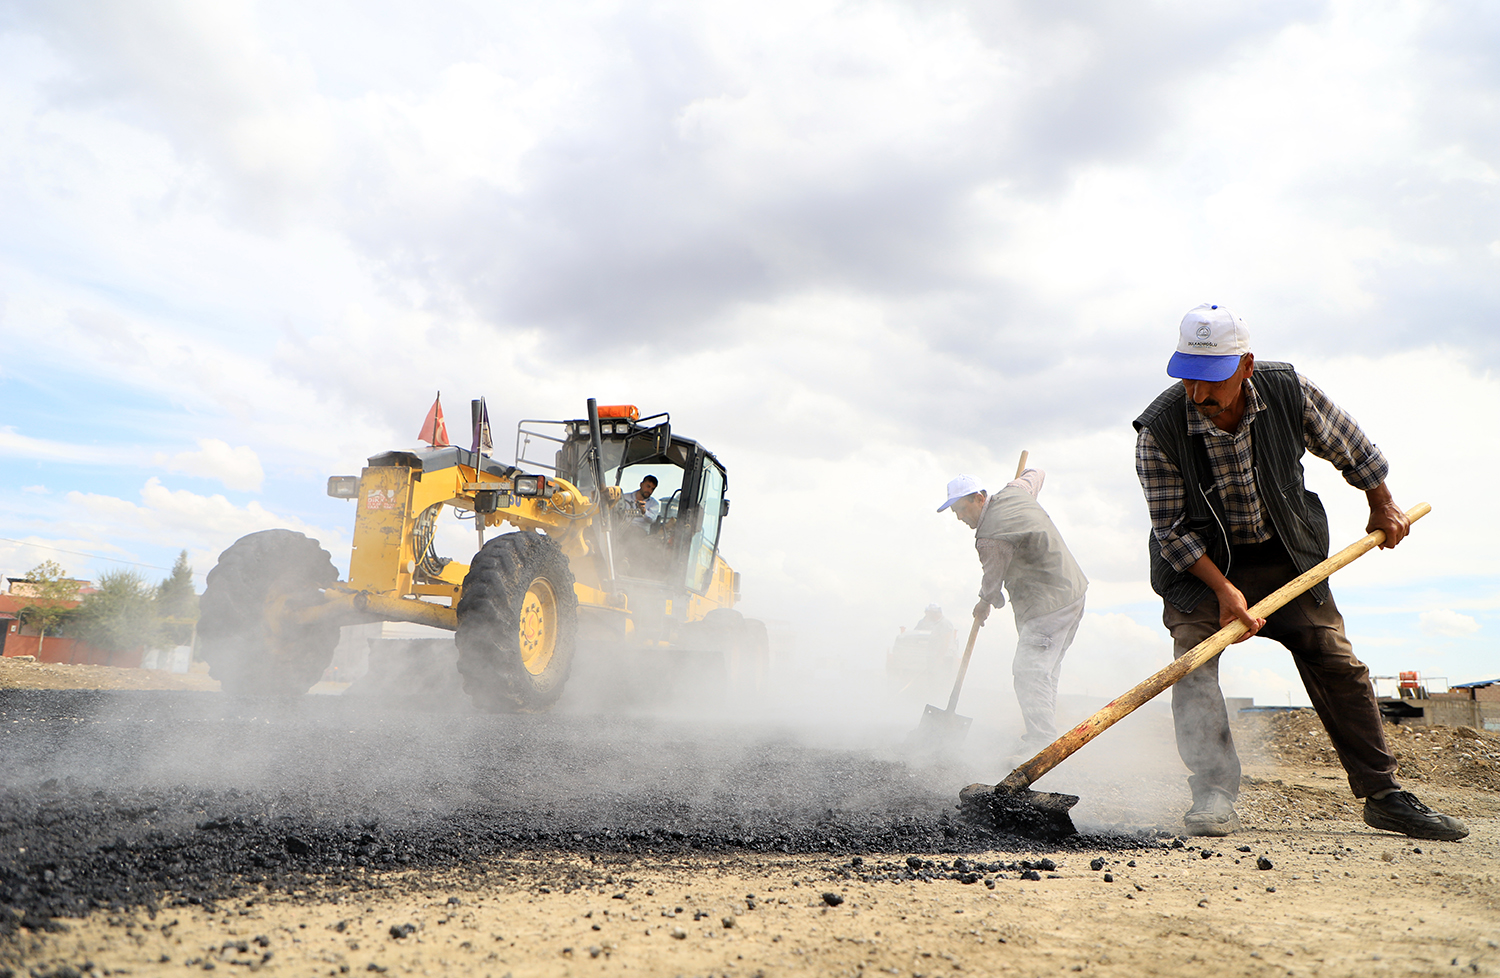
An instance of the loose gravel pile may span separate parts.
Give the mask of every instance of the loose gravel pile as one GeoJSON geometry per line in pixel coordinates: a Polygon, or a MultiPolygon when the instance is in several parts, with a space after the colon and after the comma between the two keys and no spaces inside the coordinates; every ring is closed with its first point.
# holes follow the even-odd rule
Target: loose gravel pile
{"type": "MultiPolygon", "coordinates": [[[[1454,727],[1387,723],[1384,727],[1389,744],[1400,765],[1398,775],[1404,784],[1443,783],[1500,792],[1500,734],[1464,726],[1454,727]]],[[[1288,766],[1338,767],[1340,761],[1313,709],[1299,709],[1258,715],[1243,714],[1237,724],[1236,740],[1246,757],[1288,766]]]]}
{"type": "MultiPolygon", "coordinates": [[[[1036,852],[1036,842],[998,835],[959,820],[954,790],[969,773],[943,764],[911,764],[890,750],[820,747],[786,731],[610,718],[391,714],[332,697],[239,702],[216,694],[0,691],[0,725],[9,735],[0,771],[0,900],[14,910],[0,917],[0,928],[44,927],[48,917],[83,915],[100,908],[210,902],[256,889],[285,894],[321,887],[362,887],[387,870],[504,866],[508,859],[532,864],[537,853],[634,857],[698,853],[843,854],[973,853],[998,848],[1036,852]]],[[[1150,834],[1071,838],[1062,849],[1158,845],[1150,834]]],[[[575,869],[551,882],[560,888],[605,885],[602,867],[595,872],[575,869]]]]}

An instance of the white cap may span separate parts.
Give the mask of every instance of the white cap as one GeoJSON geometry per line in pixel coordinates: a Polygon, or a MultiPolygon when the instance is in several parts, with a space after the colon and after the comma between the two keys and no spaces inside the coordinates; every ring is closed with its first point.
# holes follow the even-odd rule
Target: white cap
{"type": "Polygon", "coordinates": [[[1167,367],[1168,375],[1175,378],[1213,382],[1223,381],[1234,373],[1243,354],[1250,352],[1248,329],[1242,319],[1220,305],[1203,303],[1190,310],[1181,320],[1179,344],[1167,367]]]}
{"type": "Polygon", "coordinates": [[[928,613],[936,613],[940,614],[942,609],[939,605],[932,603],[927,606],[925,610],[928,613]]]}
{"type": "Polygon", "coordinates": [[[942,512],[948,509],[961,498],[976,492],[982,491],[983,487],[976,477],[969,475],[959,475],[947,483],[947,501],[936,510],[942,512]]]}

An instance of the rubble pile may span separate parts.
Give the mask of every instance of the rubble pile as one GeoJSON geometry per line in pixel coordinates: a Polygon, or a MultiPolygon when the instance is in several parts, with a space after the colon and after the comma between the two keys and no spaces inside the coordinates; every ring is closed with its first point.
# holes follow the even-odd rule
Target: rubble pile
{"type": "MultiPolygon", "coordinates": [[[[1443,783],[1500,792],[1500,734],[1473,728],[1386,723],[1386,737],[1399,762],[1398,778],[1414,784],[1443,783]]],[[[1258,760],[1293,767],[1339,767],[1339,760],[1315,711],[1308,709],[1262,714],[1240,714],[1235,723],[1236,741],[1247,761],[1258,760]]]]}

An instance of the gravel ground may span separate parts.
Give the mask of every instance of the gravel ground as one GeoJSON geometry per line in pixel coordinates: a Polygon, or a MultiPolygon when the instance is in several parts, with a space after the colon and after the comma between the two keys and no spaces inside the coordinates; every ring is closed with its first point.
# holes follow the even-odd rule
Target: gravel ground
{"type": "MultiPolygon", "coordinates": [[[[313,877],[348,886],[370,869],[447,868],[542,849],[574,853],[833,852],[979,851],[993,846],[995,837],[956,818],[953,787],[967,782],[956,764],[912,765],[889,751],[821,747],[781,729],[600,717],[399,714],[336,697],[235,701],[214,693],[0,690],[0,721],[8,730],[0,805],[0,896],[33,919],[164,899],[212,899],[244,887],[301,888],[313,877]]],[[[1090,835],[1068,845],[1094,845],[1090,835]]]]}
{"type": "Polygon", "coordinates": [[[815,730],[733,716],[662,721],[604,716],[501,717],[405,712],[337,696],[238,702],[211,692],[60,691],[0,689],[0,902],[0,974],[179,974],[227,966],[294,975],[394,970],[438,974],[815,974],[1098,971],[1123,974],[1500,973],[1494,781],[1495,737],[1473,731],[1392,729],[1408,784],[1426,799],[1469,820],[1475,834],[1460,844],[1420,843],[1365,828],[1314,721],[1301,712],[1266,717],[1239,731],[1248,763],[1240,835],[1216,841],[1176,838],[1187,796],[1171,758],[1170,725],[1144,712],[1112,732],[1122,751],[1074,758],[1039,786],[1084,795],[1076,814],[1084,834],[1052,846],[981,831],[956,819],[956,789],[973,780],[993,781],[996,744],[977,728],[962,753],[942,758],[911,754],[899,730],[846,723],[815,730]]]}

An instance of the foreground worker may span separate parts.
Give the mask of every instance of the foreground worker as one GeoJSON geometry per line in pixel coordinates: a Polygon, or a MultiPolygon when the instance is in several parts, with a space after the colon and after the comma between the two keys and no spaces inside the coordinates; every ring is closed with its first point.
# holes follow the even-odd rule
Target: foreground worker
{"type": "MultiPolygon", "coordinates": [[[[1201,305],[1186,313],[1167,374],[1182,381],[1159,395],[1134,423],[1138,433],[1136,465],[1153,523],[1148,545],[1152,586],[1164,601],[1164,619],[1179,657],[1234,620],[1290,650],[1309,696],[1345,768],[1354,796],[1366,799],[1362,817],[1370,826],[1424,839],[1457,840],[1469,834],[1460,820],[1431,810],[1393,779],[1398,764],[1389,749],[1367,667],[1355,657],[1326,580],[1263,620],[1250,617],[1249,606],[1328,557],[1328,521],[1318,497],[1305,489],[1300,459],[1306,450],[1333,463],[1351,486],[1366,493],[1370,509],[1367,531],[1384,530],[1383,548],[1394,547],[1408,534],[1409,522],[1384,483],[1390,466],[1354,420],[1288,363],[1256,363],[1244,321],[1219,305],[1201,305]]],[[[1183,821],[1190,836],[1225,836],[1240,827],[1234,807],[1242,774],[1218,680],[1217,656],[1173,686],[1173,714],[1179,753],[1189,771],[1193,802],[1183,821]]]]}
{"type": "Polygon", "coordinates": [[[1036,501],[1046,475],[1038,469],[1028,469],[992,497],[973,476],[961,475],[948,482],[947,499],[937,512],[951,508],[958,519],[975,530],[975,544],[983,570],[979,601],[972,615],[983,624],[992,608],[1004,607],[1008,590],[1016,622],[1018,643],[1012,665],[1014,687],[1025,725],[1025,733],[1012,761],[1027,759],[1057,738],[1055,711],[1057,684],[1063,657],[1072,642],[1084,612],[1087,581],[1049,516],[1036,501]]]}

